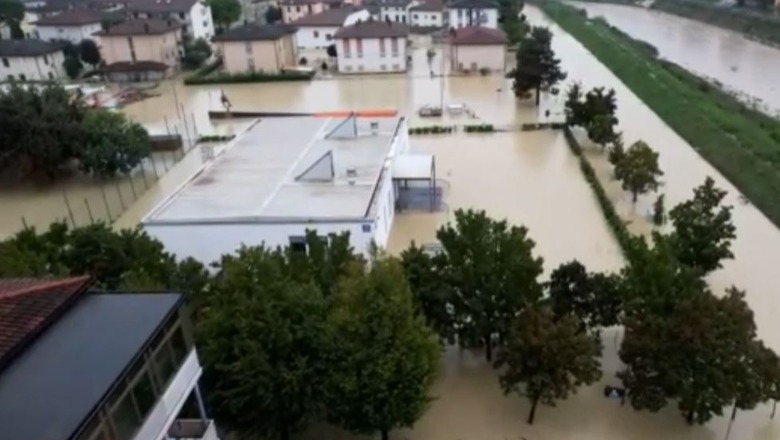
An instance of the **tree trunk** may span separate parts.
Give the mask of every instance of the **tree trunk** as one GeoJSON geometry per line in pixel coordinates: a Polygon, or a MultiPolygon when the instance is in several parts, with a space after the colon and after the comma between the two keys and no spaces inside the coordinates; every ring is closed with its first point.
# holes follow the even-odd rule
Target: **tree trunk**
{"type": "Polygon", "coordinates": [[[537,85],[536,90],[536,94],[535,103],[537,107],[540,105],[540,93],[541,93],[540,89],[540,85],[537,85]]]}
{"type": "Polygon", "coordinates": [[[686,417],[686,422],[690,425],[692,425],[694,421],[694,410],[689,410],[686,417]]]}
{"type": "Polygon", "coordinates": [[[638,193],[636,192],[632,192],[632,200],[634,204],[637,202],[638,197],[638,193]]]}
{"type": "Polygon", "coordinates": [[[389,440],[389,430],[385,429],[382,429],[381,432],[381,440],[389,440]]]}
{"type": "Polygon", "coordinates": [[[290,430],[288,425],[284,423],[281,427],[280,434],[280,440],[290,440],[291,436],[290,430]]]}
{"type": "Polygon", "coordinates": [[[535,414],[537,406],[539,399],[540,398],[536,397],[532,400],[532,405],[527,421],[528,424],[531,425],[533,424],[535,418],[535,414]]]}
{"type": "Polygon", "coordinates": [[[490,335],[489,335],[485,337],[485,342],[486,346],[485,350],[486,360],[489,363],[493,362],[492,361],[493,354],[492,345],[492,339],[490,335]]]}

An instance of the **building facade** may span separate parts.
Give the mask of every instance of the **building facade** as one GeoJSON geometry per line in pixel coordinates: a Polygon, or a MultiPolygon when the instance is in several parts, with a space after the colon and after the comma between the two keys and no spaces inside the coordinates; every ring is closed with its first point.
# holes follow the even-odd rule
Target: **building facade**
{"type": "Polygon", "coordinates": [[[216,427],[206,415],[198,382],[202,372],[192,334],[192,328],[182,295],[163,293],[100,293],[91,291],[89,276],[57,280],[0,279],[0,320],[5,323],[0,330],[0,420],[3,425],[3,435],[16,440],[64,439],[105,440],[163,440],[172,439],[217,440],[216,427]],[[184,407],[192,407],[198,415],[197,419],[180,419],[184,407]]]}
{"type": "Polygon", "coordinates": [[[472,27],[477,26],[498,29],[498,9],[496,3],[491,0],[456,0],[447,7],[449,16],[448,25],[453,28],[472,27]]]}
{"type": "Polygon", "coordinates": [[[362,0],[283,0],[278,3],[282,13],[282,19],[283,23],[290,23],[300,19],[309,15],[318,14],[328,10],[350,6],[355,7],[362,5],[362,0]]]}
{"type": "Polygon", "coordinates": [[[412,26],[419,27],[433,27],[440,28],[445,26],[445,15],[442,2],[430,1],[413,6],[409,8],[409,22],[412,26]]]}
{"type": "Polygon", "coordinates": [[[208,41],[215,35],[214,26],[211,10],[205,1],[197,0],[135,0],[127,5],[128,14],[135,19],[149,19],[172,20],[181,25],[183,37],[196,39],[201,38],[208,41]]]}
{"type": "Polygon", "coordinates": [[[450,40],[450,50],[451,70],[464,73],[471,73],[483,70],[496,71],[504,71],[506,67],[507,38],[504,32],[500,30],[481,27],[466,27],[453,30],[450,40]]]}
{"type": "Polygon", "coordinates": [[[100,13],[90,10],[70,10],[54,15],[41,18],[34,22],[35,27],[35,31],[40,39],[46,41],[67,40],[77,45],[82,40],[92,38],[93,34],[101,30],[101,23],[102,17],[100,13]]]}
{"type": "Polygon", "coordinates": [[[275,73],[287,68],[296,66],[297,62],[294,36],[295,28],[287,25],[261,25],[250,23],[239,27],[231,29],[217,36],[213,40],[217,47],[217,51],[223,58],[223,71],[231,74],[262,71],[275,73]]]}
{"type": "Polygon", "coordinates": [[[336,33],[338,69],[340,73],[352,74],[394,72],[405,72],[407,68],[407,43],[409,31],[405,24],[383,21],[369,21],[367,22],[359,22],[353,25],[342,28],[336,33]]]}
{"type": "Polygon", "coordinates": [[[61,45],[39,40],[0,40],[0,81],[12,80],[17,81],[54,81],[63,78],[65,74],[63,67],[64,57],[61,45]]]}
{"type": "Polygon", "coordinates": [[[102,57],[106,65],[104,70],[114,79],[120,81],[135,80],[139,81],[156,80],[174,73],[178,71],[180,67],[179,53],[182,40],[181,25],[173,20],[144,19],[126,21],[110,27],[95,34],[100,43],[102,57]]]}
{"type": "Polygon", "coordinates": [[[409,23],[409,9],[417,3],[410,0],[380,0],[375,4],[379,6],[380,18],[383,21],[389,21],[399,23],[409,23]]]}
{"type": "Polygon", "coordinates": [[[295,43],[298,50],[324,49],[335,43],[334,36],[339,29],[345,26],[349,26],[359,21],[368,21],[370,17],[369,12],[365,9],[355,8],[348,6],[342,8],[326,10],[320,13],[308,15],[291,23],[297,30],[295,34],[295,43]]]}

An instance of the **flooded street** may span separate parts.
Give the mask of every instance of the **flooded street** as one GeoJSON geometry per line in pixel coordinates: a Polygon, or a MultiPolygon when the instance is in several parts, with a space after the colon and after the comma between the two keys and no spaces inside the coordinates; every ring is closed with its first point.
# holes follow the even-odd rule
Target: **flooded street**
{"type": "Polygon", "coordinates": [[[657,48],[661,57],[680,65],[697,74],[717,80],[730,90],[741,92],[753,98],[759,98],[770,114],[780,114],[780,86],[775,75],[768,72],[780,72],[780,49],[767,46],[745,38],[742,34],[711,25],[650,9],[613,4],[582,2],[569,2],[575,7],[586,9],[590,17],[603,16],[611,24],[635,38],[649,43],[657,48]]]}
{"type": "MultiPolygon", "coordinates": [[[[536,244],[536,253],[544,258],[547,274],[558,264],[576,258],[592,270],[617,271],[624,262],[574,156],[569,151],[560,132],[509,132],[504,133],[411,136],[412,151],[435,154],[438,178],[443,182],[445,211],[437,214],[397,214],[390,239],[389,252],[398,253],[413,240],[423,243],[435,241],[435,231],[458,208],[484,209],[492,216],[527,226],[536,244]]],[[[420,120],[414,112],[424,104],[438,105],[442,98],[441,80],[430,77],[430,70],[439,71],[439,58],[429,65],[423,49],[414,50],[414,67],[408,75],[375,75],[317,80],[310,83],[234,84],[221,86],[183,87],[179,81],[167,81],[157,90],[163,95],[127,107],[124,112],[156,133],[174,132],[196,134],[237,133],[243,123],[214,125],[208,118],[208,110],[221,110],[220,97],[224,90],[236,110],[305,111],[396,109],[409,118],[409,126],[487,122],[501,127],[538,120],[539,111],[528,102],[518,102],[512,94],[511,81],[499,76],[446,77],[443,88],[443,102],[465,104],[478,115],[475,121],[465,115],[443,120],[420,120]]],[[[727,432],[728,417],[719,417],[704,426],[687,426],[672,403],[660,414],[640,413],[602,396],[604,384],[619,385],[614,373],[620,368],[616,353],[620,332],[610,328],[604,332],[604,378],[599,384],[586,388],[554,408],[540,407],[533,427],[525,424],[529,403],[518,395],[503,396],[495,373],[479,354],[448,347],[442,358],[442,369],[431,408],[413,429],[393,432],[390,437],[397,440],[723,440],[727,432]]],[[[526,5],[525,13],[531,23],[549,26],[555,35],[553,45],[571,81],[581,81],[585,87],[612,86],[617,92],[620,127],[628,144],[642,138],[659,152],[668,207],[689,198],[693,189],[711,175],[729,194],[726,202],[735,206],[734,217],[738,237],[733,247],[736,258],[709,278],[716,293],[733,284],[747,291],[747,300],[754,311],[760,335],[773,350],[780,351],[780,326],[775,318],[780,312],[780,295],[774,277],[780,256],[780,231],[752,206],[741,204],[738,192],[573,38],[562,31],[535,8],[526,5]]],[[[202,166],[203,159],[197,146],[154,184],[114,223],[118,227],[132,227],[155,205],[202,166]]],[[[614,180],[601,150],[593,145],[586,152],[621,216],[629,221],[632,232],[645,233],[651,230],[646,216],[655,196],[642,196],[636,206],[614,180]]],[[[771,405],[763,405],[753,411],[739,412],[730,435],[731,440],[775,440],[780,438],[780,417],[770,421],[771,405]]],[[[736,73],[770,72],[768,56],[752,55],[736,73]]],[[[338,440],[356,438],[323,427],[300,437],[313,440],[338,440]]],[[[0,218],[2,229],[18,228],[19,200],[2,197],[4,207],[13,214],[13,225],[0,218]]],[[[541,112],[549,108],[556,119],[561,119],[562,98],[543,97],[541,112]]],[[[744,84],[759,87],[757,81],[744,79],[744,84]]],[[[774,95],[774,102],[780,106],[780,96],[774,95]]],[[[45,217],[43,205],[36,214],[45,217]]],[[[765,94],[778,93],[766,87],[765,94]]]]}

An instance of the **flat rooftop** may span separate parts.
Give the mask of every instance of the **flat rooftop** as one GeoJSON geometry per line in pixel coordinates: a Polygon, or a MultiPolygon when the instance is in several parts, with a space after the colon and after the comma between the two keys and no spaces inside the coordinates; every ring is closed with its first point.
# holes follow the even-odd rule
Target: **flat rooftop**
{"type": "Polygon", "coordinates": [[[306,116],[261,119],[236,138],[228,148],[191,178],[187,183],[158,206],[143,220],[145,224],[168,223],[251,221],[282,221],[286,219],[364,219],[369,213],[375,188],[392,150],[393,141],[402,119],[398,117],[323,118],[306,116]]]}
{"type": "Polygon", "coordinates": [[[17,358],[0,375],[0,438],[17,440],[61,440],[69,438],[85,420],[154,334],[157,329],[178,306],[181,294],[123,294],[86,294],[69,310],[43,333],[17,358]]]}

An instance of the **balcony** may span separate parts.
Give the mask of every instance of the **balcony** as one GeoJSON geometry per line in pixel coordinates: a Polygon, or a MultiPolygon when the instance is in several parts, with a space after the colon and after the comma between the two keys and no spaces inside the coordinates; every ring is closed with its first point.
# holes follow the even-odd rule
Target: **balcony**
{"type": "Polygon", "coordinates": [[[213,420],[202,421],[198,419],[177,419],[170,427],[168,431],[168,438],[176,440],[219,440],[217,436],[215,425],[213,420]]]}

